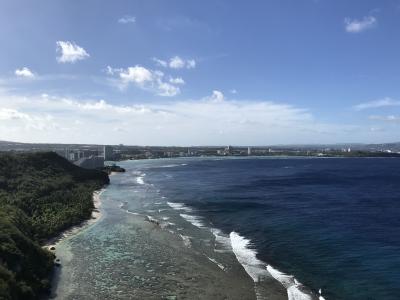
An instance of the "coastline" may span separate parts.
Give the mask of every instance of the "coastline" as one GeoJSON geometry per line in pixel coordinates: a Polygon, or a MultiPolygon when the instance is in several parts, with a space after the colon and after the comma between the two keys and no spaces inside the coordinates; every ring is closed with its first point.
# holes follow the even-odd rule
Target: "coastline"
{"type": "MultiPolygon", "coordinates": [[[[119,278],[120,298],[127,299],[133,296],[140,299],[182,299],[257,299],[254,289],[254,283],[239,263],[235,263],[236,259],[233,253],[227,255],[226,259],[230,267],[221,269],[217,262],[212,259],[213,253],[208,253],[192,245],[188,246],[179,234],[170,231],[144,214],[131,213],[122,207],[111,202],[102,205],[100,196],[104,189],[93,192],[94,208],[91,219],[69,229],[47,243],[47,247],[56,247],[51,251],[57,255],[60,265],[55,267],[52,279],[52,288],[48,299],[74,299],[85,296],[91,298],[95,292],[98,297],[114,299],[110,294],[115,288],[115,278],[119,278]],[[107,211],[107,219],[90,231],[84,231],[104,216],[107,211]],[[99,282],[110,288],[104,289],[97,286],[96,290],[90,290],[99,282]],[[104,239],[109,239],[112,231],[112,237],[108,246],[104,246],[104,239]],[[113,264],[108,263],[111,256],[113,260],[113,264]],[[133,248],[127,246],[133,244],[137,246],[133,248]],[[120,271],[125,274],[121,279],[120,271]],[[122,290],[127,293],[123,297],[122,290]],[[121,243],[116,246],[114,241],[121,243]]],[[[193,244],[201,241],[191,237],[193,244]]],[[[280,296],[272,299],[282,299],[280,296]]]]}
{"type": "Polygon", "coordinates": [[[95,223],[100,220],[103,215],[101,209],[101,200],[100,195],[104,192],[105,188],[101,188],[103,189],[93,191],[93,196],[92,196],[94,207],[92,211],[91,216],[89,219],[83,221],[79,224],[71,227],[65,230],[56,236],[47,240],[41,247],[48,249],[54,253],[55,250],[50,248],[56,247],[59,243],[68,238],[77,234],[95,223]]]}
{"type": "MultiPolygon", "coordinates": [[[[190,298],[195,299],[260,299],[283,300],[288,299],[288,293],[285,287],[279,281],[268,274],[264,274],[262,281],[255,280],[238,256],[238,251],[220,249],[216,250],[212,245],[217,243],[218,236],[210,232],[191,228],[191,222],[179,217],[173,221],[190,230],[190,234],[186,235],[181,229],[173,232],[164,219],[130,211],[123,205],[114,206],[112,202],[104,205],[103,212],[107,210],[107,220],[89,232],[81,234],[85,229],[99,220],[103,215],[100,210],[102,189],[93,193],[94,208],[92,218],[64,232],[47,244],[57,256],[56,264],[61,264],[54,269],[50,299],[71,299],[85,295],[89,297],[95,293],[105,298],[110,297],[110,293],[114,288],[118,289],[124,299],[134,295],[139,298],[155,299],[160,296],[170,299],[190,298]],[[126,283],[116,285],[112,278],[121,276],[116,270],[121,270],[125,277],[119,279],[126,283]],[[101,281],[103,289],[98,286],[94,292],[89,286],[95,285],[101,281]],[[127,245],[137,245],[133,250],[127,245]],[[85,283],[77,279],[85,277],[85,283]],[[112,239],[108,241],[110,232],[112,232],[112,239]],[[110,256],[114,265],[110,265],[110,256]],[[71,236],[76,238],[68,240],[71,236]]],[[[146,187],[146,182],[137,182],[140,187],[146,187]]],[[[115,188],[119,191],[119,186],[111,186],[111,191],[115,188]]],[[[180,213],[173,208],[172,214],[180,213]]],[[[149,194],[147,188],[142,192],[149,194]]],[[[299,299],[296,297],[289,297],[289,299],[299,299]]],[[[247,250],[239,249],[239,253],[247,250]]]]}

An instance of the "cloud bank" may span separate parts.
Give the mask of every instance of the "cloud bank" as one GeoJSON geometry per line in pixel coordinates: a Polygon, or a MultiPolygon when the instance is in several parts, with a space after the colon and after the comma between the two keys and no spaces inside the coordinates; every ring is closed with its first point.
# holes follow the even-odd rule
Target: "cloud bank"
{"type": "MultiPolygon", "coordinates": [[[[214,91],[212,95],[196,100],[192,100],[128,105],[114,104],[106,100],[85,100],[45,95],[32,97],[13,96],[4,92],[0,94],[0,136],[4,139],[29,142],[48,142],[105,143],[149,145],[219,145],[230,144],[257,145],[324,141],[338,133],[338,128],[328,124],[317,123],[312,114],[306,109],[269,101],[227,100],[221,91],[214,91]]],[[[138,75],[126,70],[129,78],[140,82],[147,81],[147,73],[138,75]]]]}

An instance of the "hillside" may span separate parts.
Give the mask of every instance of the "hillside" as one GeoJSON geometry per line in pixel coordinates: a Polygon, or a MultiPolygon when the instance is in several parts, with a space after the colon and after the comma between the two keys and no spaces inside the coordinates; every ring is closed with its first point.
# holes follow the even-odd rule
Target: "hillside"
{"type": "Polygon", "coordinates": [[[100,171],[82,169],[70,163],[63,158],[52,152],[45,153],[34,153],[16,154],[0,153],[0,299],[36,299],[49,288],[49,277],[53,264],[52,254],[40,247],[40,243],[51,237],[55,236],[63,230],[84,220],[90,218],[93,207],[92,193],[110,181],[107,174],[100,171]]]}

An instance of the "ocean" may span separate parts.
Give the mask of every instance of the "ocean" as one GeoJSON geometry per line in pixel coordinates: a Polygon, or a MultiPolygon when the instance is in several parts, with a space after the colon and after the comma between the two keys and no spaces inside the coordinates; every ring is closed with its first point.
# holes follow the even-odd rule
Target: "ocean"
{"type": "MultiPolygon", "coordinates": [[[[289,299],[375,299],[400,299],[400,159],[390,158],[208,158],[166,159],[119,162],[128,172],[111,177],[111,184],[103,194],[105,214],[104,221],[65,243],[77,246],[102,234],[107,236],[107,222],[123,222],[122,218],[106,219],[114,213],[106,207],[116,206],[127,214],[143,215],[150,221],[160,225],[162,229],[180,236],[186,246],[207,253],[207,257],[223,270],[228,269],[231,262],[217,253],[231,252],[256,284],[255,289],[264,279],[272,276],[286,291],[289,299]]],[[[99,246],[95,251],[96,262],[101,265],[101,256],[108,257],[99,246]]],[[[263,289],[256,291],[259,299],[263,299],[263,289]]],[[[72,269],[79,275],[79,269],[77,261],[72,269]]],[[[125,246],[125,254],[129,252],[130,243],[125,246]]],[[[96,248],[89,243],[85,249],[96,248]]]]}

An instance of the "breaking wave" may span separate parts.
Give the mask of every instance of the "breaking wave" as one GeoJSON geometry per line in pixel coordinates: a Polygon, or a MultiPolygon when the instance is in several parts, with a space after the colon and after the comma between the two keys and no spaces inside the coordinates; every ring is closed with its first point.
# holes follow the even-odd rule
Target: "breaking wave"
{"type": "MultiPolygon", "coordinates": [[[[241,236],[234,231],[230,233],[230,239],[233,251],[237,259],[254,282],[260,282],[265,277],[270,275],[283,285],[286,288],[289,300],[314,300],[318,298],[305,286],[296,280],[294,276],[283,273],[269,265],[267,265],[256,257],[257,253],[256,249],[252,249],[251,241],[241,236]]],[[[319,300],[325,300],[320,294],[319,300]]]]}

